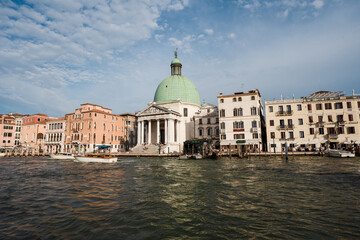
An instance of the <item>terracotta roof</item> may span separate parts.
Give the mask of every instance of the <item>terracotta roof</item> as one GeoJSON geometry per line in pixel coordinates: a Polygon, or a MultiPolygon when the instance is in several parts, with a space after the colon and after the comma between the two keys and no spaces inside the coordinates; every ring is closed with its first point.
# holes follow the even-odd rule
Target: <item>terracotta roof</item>
{"type": "Polygon", "coordinates": [[[89,103],[83,103],[85,104],[81,104],[81,106],[86,105],[90,105],[97,106],[107,109],[112,110],[112,109],[104,107],[100,105],[89,103]]]}
{"type": "Polygon", "coordinates": [[[60,121],[65,120],[65,117],[62,117],[60,118],[48,120],[48,122],[60,121]]]}

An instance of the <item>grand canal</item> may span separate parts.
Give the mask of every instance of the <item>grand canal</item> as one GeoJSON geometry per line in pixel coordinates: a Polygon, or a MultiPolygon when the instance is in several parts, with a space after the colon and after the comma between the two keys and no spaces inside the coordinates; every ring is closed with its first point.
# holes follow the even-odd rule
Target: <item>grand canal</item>
{"type": "Polygon", "coordinates": [[[360,159],[345,159],[307,158],[285,160],[235,159],[184,161],[173,159],[157,159],[125,158],[114,164],[87,164],[53,160],[42,158],[1,158],[0,163],[0,239],[161,239],[245,239],[249,238],[272,239],[276,238],[289,239],[360,239],[360,159]]]}

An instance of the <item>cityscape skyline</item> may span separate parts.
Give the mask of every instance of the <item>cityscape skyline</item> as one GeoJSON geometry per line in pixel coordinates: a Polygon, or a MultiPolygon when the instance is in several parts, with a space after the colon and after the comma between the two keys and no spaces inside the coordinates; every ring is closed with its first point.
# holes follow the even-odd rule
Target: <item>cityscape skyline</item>
{"type": "Polygon", "coordinates": [[[264,100],[280,99],[281,94],[284,98],[301,97],[320,90],[338,91],[342,90],[349,96],[354,88],[356,93],[360,91],[358,83],[360,56],[359,2],[334,0],[297,1],[293,0],[265,1],[234,1],[228,2],[184,1],[118,2],[104,3],[100,0],[85,4],[78,1],[7,1],[0,3],[1,18],[0,51],[0,97],[2,113],[14,112],[24,114],[43,113],[56,118],[73,111],[79,104],[90,102],[111,108],[114,113],[135,112],[141,110],[145,104],[152,101],[157,85],[170,74],[169,66],[175,49],[179,48],[179,58],[183,64],[183,75],[193,81],[199,92],[201,100],[216,105],[218,92],[226,94],[258,88],[264,100]]]}

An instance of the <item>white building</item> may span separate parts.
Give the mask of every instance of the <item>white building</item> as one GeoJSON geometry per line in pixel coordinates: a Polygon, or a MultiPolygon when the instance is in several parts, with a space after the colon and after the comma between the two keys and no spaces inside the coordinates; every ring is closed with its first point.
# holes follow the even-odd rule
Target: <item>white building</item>
{"type": "Polygon", "coordinates": [[[272,101],[265,101],[268,150],[272,152],[279,152],[284,151],[286,142],[291,150],[317,150],[327,148],[346,148],[353,144],[360,145],[360,128],[359,124],[360,95],[345,96],[342,92],[336,92],[320,91],[299,99],[278,100],[272,101]]]}
{"type": "Polygon", "coordinates": [[[138,118],[138,143],[132,152],[156,153],[159,151],[162,153],[169,153],[182,152],[184,141],[194,138],[194,127],[193,118],[200,109],[200,100],[198,92],[194,84],[188,79],[182,75],[182,65],[175,51],[175,58],[171,63],[171,75],[163,80],[159,85],[155,93],[153,102],[148,105],[148,107],[136,114],[138,118]]]}
{"type": "Polygon", "coordinates": [[[251,90],[247,93],[239,92],[232,95],[223,95],[221,92],[218,96],[218,103],[220,118],[220,144],[222,149],[226,149],[230,147],[237,149],[240,144],[240,146],[249,146],[249,150],[254,152],[257,151],[263,151],[266,146],[265,123],[263,113],[263,106],[261,100],[261,96],[259,91],[257,89],[251,90]]]}
{"type": "Polygon", "coordinates": [[[219,146],[219,115],[217,106],[210,104],[206,104],[204,103],[201,107],[200,111],[196,113],[194,117],[195,121],[195,138],[198,139],[205,139],[212,140],[212,144],[215,145],[219,146]]]}
{"type": "Polygon", "coordinates": [[[65,151],[64,147],[65,139],[65,130],[66,128],[65,117],[49,120],[46,124],[45,146],[45,151],[49,153],[54,153],[63,152],[65,151]]]}

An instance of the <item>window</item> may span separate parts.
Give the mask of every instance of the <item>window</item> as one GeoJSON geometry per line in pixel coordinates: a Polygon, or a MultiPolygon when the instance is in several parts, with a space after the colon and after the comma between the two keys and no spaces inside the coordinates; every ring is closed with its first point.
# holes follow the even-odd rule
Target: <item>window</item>
{"type": "Polygon", "coordinates": [[[271,132],[270,135],[272,140],[273,139],[275,138],[275,132],[271,132]]]}
{"type": "Polygon", "coordinates": [[[220,103],[224,103],[224,99],[220,99],[220,103]]]}
{"type": "Polygon", "coordinates": [[[243,116],[243,110],[244,109],[240,108],[238,110],[238,116],[243,116]]]}
{"type": "Polygon", "coordinates": [[[273,106],[269,106],[269,112],[273,112],[273,106]]]}
{"type": "Polygon", "coordinates": [[[336,132],[337,130],[337,134],[344,134],[344,128],[342,127],[338,127],[340,128],[337,128],[336,132]]]}
{"type": "Polygon", "coordinates": [[[339,122],[343,122],[343,115],[337,115],[337,121],[339,122]]]}
{"type": "Polygon", "coordinates": [[[357,102],[358,108],[360,108],[360,101],[357,102]]]}
{"type": "Polygon", "coordinates": [[[324,135],[324,128],[319,128],[319,135],[324,135]]]}
{"type": "Polygon", "coordinates": [[[306,105],[308,106],[308,111],[311,111],[312,109],[312,108],[311,104],[306,105]]]}
{"type": "Polygon", "coordinates": [[[238,122],[234,122],[233,124],[233,128],[236,129],[243,129],[244,127],[244,122],[242,121],[238,122]]]}
{"type": "Polygon", "coordinates": [[[184,117],[187,117],[188,115],[188,109],[186,108],[183,109],[184,117]]]}
{"type": "Polygon", "coordinates": [[[323,122],[323,116],[318,116],[318,122],[323,122]]]}
{"type": "Polygon", "coordinates": [[[300,138],[304,138],[305,136],[304,135],[304,131],[299,131],[299,134],[300,138]]]}
{"type": "Polygon", "coordinates": [[[332,115],[328,115],[328,120],[329,122],[333,122],[332,115]]]}
{"type": "Polygon", "coordinates": [[[233,116],[238,116],[238,113],[237,108],[234,108],[233,111],[233,116]]]}
{"type": "Polygon", "coordinates": [[[233,102],[236,102],[237,99],[235,98],[233,98],[233,102]]]}
{"type": "Polygon", "coordinates": [[[258,133],[253,133],[252,135],[253,139],[258,139],[258,133]]]}
{"type": "Polygon", "coordinates": [[[289,113],[291,113],[292,109],[291,110],[291,105],[286,105],[286,111],[289,113]]]}
{"type": "Polygon", "coordinates": [[[355,134],[355,127],[348,127],[347,129],[347,133],[350,134],[355,134]]]}
{"type": "Polygon", "coordinates": [[[255,121],[252,121],[252,126],[253,128],[257,128],[257,121],[253,120],[255,121]]]}
{"type": "Polygon", "coordinates": [[[226,135],[225,134],[221,134],[221,139],[226,140],[226,135]]]}
{"type": "Polygon", "coordinates": [[[303,125],[303,119],[301,118],[298,119],[298,124],[301,125],[303,125]]]}
{"type": "Polygon", "coordinates": [[[286,135],[285,136],[285,132],[281,132],[281,139],[285,139],[286,135]]]}
{"type": "Polygon", "coordinates": [[[281,113],[283,113],[284,109],[283,111],[283,106],[278,106],[278,111],[281,113]]]}
{"type": "Polygon", "coordinates": [[[285,121],[282,119],[280,119],[280,127],[283,128],[285,127],[285,121]]]}
{"type": "Polygon", "coordinates": [[[343,107],[342,102],[339,102],[335,103],[335,109],[343,109],[343,107]]]}
{"type": "Polygon", "coordinates": [[[219,118],[216,118],[216,123],[219,123],[219,118]]]}
{"type": "Polygon", "coordinates": [[[225,123],[223,121],[220,125],[221,130],[222,129],[225,129],[225,123]]]}
{"type": "Polygon", "coordinates": [[[311,116],[309,116],[309,122],[312,123],[313,121],[313,117],[311,116]]]}
{"type": "Polygon", "coordinates": [[[316,104],[316,110],[322,110],[322,104],[320,103],[321,104],[316,104]]]}
{"type": "Polygon", "coordinates": [[[297,110],[300,111],[302,111],[302,105],[300,104],[297,105],[297,110]]]}
{"type": "Polygon", "coordinates": [[[221,109],[220,112],[220,117],[225,117],[225,109],[221,109]]]}
{"type": "Polygon", "coordinates": [[[251,110],[251,115],[257,115],[257,111],[256,107],[252,107],[251,110]]]}
{"type": "Polygon", "coordinates": [[[207,131],[207,135],[210,136],[211,136],[212,132],[212,128],[208,128],[207,131]]]}
{"type": "Polygon", "coordinates": [[[211,124],[211,119],[209,117],[207,120],[207,124],[211,124]]]}
{"type": "Polygon", "coordinates": [[[294,139],[294,134],[291,130],[291,132],[289,132],[289,139],[294,139]]]}
{"type": "Polygon", "coordinates": [[[274,120],[270,120],[270,126],[274,126],[274,120]]]}
{"type": "Polygon", "coordinates": [[[310,135],[314,135],[314,128],[310,128],[309,131],[310,129],[310,135]]]}
{"type": "Polygon", "coordinates": [[[289,128],[294,126],[293,125],[292,119],[288,119],[288,126],[289,128]]]}
{"type": "Polygon", "coordinates": [[[347,102],[347,108],[350,109],[352,108],[352,106],[351,102],[347,102]]]}
{"type": "Polygon", "coordinates": [[[199,128],[199,136],[203,136],[203,129],[201,128],[199,128]]]}
{"type": "Polygon", "coordinates": [[[245,139],[245,134],[234,134],[234,139],[245,139]]]}
{"type": "Polygon", "coordinates": [[[354,121],[353,116],[354,115],[350,114],[348,116],[349,121],[354,121]]]}
{"type": "Polygon", "coordinates": [[[251,100],[255,100],[255,96],[251,96],[251,100]]]}
{"type": "Polygon", "coordinates": [[[325,110],[333,109],[332,108],[332,104],[330,103],[325,103],[325,110]]]}
{"type": "Polygon", "coordinates": [[[202,123],[202,119],[199,119],[199,125],[203,124],[202,123]]]}
{"type": "Polygon", "coordinates": [[[104,118],[106,118],[106,115],[104,113],[104,118]]]}
{"type": "Polygon", "coordinates": [[[239,96],[238,101],[242,101],[242,98],[240,97],[239,96]]]}

